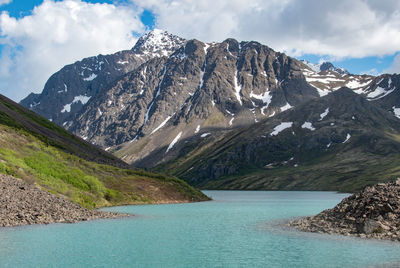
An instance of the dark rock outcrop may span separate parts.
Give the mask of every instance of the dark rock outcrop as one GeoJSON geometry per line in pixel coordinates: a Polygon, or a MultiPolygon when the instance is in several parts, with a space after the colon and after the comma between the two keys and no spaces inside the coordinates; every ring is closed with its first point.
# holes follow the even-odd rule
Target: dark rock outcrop
{"type": "Polygon", "coordinates": [[[67,65],[50,77],[46,83],[43,90],[40,94],[36,94],[32,93],[20,102],[21,104],[48,119],[59,125],[63,125],[72,116],[79,112],[86,103],[93,97],[107,89],[110,83],[119,77],[133,70],[150,59],[158,57],[168,56],[187,41],[179,37],[160,30],[154,30],[142,36],[131,50],[126,50],[107,55],[99,55],[83,59],[72,64],[67,65]]]}
{"type": "Polygon", "coordinates": [[[303,218],[298,220],[291,221],[288,225],[303,231],[334,234],[339,234],[381,239],[386,239],[400,241],[400,179],[394,182],[382,183],[367,187],[361,191],[346,198],[335,207],[331,209],[326,210],[315,216],[303,218]]]}
{"type": "Polygon", "coordinates": [[[102,218],[114,218],[130,215],[124,214],[120,214],[86,209],[62,197],[51,194],[33,185],[28,184],[19,179],[6,175],[0,174],[0,227],[14,226],[36,224],[65,223],[74,223],[80,221],[84,221],[102,218]]]}

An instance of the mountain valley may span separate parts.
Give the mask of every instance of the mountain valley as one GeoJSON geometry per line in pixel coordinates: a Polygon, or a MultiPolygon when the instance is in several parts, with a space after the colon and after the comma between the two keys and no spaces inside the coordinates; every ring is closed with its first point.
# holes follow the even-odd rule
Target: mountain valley
{"type": "Polygon", "coordinates": [[[385,74],[377,76],[351,74],[342,68],[337,68],[330,63],[314,64],[289,57],[257,42],[239,42],[231,38],[219,43],[206,43],[196,40],[186,40],[163,31],[155,30],[141,37],[133,49],[106,56],[92,57],[65,67],[49,79],[42,94],[28,96],[21,103],[84,139],[113,154],[131,166],[149,168],[178,176],[197,186],[216,189],[314,189],[352,191],[379,180],[391,180],[397,175],[398,122],[400,117],[399,74],[385,74]],[[275,127],[292,129],[295,135],[288,130],[271,136],[275,127]],[[76,87],[71,86],[72,81],[82,81],[76,87]],[[328,116],[323,120],[317,120],[326,112],[328,116]],[[61,92],[60,88],[77,88],[61,92]],[[60,101],[49,104],[54,97],[60,101]],[[68,98],[62,97],[68,92],[68,98]]]}

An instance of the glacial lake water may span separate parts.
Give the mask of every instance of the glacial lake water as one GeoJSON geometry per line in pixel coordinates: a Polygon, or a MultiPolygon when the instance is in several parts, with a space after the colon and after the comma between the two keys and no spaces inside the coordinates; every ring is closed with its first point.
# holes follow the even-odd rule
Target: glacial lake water
{"type": "Polygon", "coordinates": [[[400,267],[400,243],[299,232],[281,227],[281,221],[294,217],[315,214],[338,203],[347,195],[329,192],[210,191],[204,191],[215,201],[186,204],[130,206],[107,208],[108,211],[115,211],[135,214],[135,217],[112,220],[99,220],[74,224],[52,224],[0,229],[0,267],[175,267],[400,267]]]}

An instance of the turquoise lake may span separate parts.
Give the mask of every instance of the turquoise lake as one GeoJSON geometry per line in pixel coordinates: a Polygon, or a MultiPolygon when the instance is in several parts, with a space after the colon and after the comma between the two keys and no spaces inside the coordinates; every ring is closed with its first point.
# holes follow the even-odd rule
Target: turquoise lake
{"type": "Polygon", "coordinates": [[[329,192],[205,191],[215,201],[186,204],[130,206],[107,208],[108,211],[115,211],[135,214],[137,216],[112,220],[99,220],[74,224],[63,224],[41,225],[0,229],[0,267],[233,267],[400,267],[400,243],[300,232],[282,227],[282,221],[295,217],[315,214],[327,208],[331,208],[347,195],[329,192]]]}

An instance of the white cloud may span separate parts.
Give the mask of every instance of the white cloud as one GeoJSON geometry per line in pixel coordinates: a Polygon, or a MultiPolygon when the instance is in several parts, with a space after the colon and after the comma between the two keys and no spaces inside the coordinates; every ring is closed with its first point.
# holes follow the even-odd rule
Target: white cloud
{"type": "Polygon", "coordinates": [[[342,0],[332,1],[310,0],[301,1],[293,0],[201,0],[132,0],[137,5],[150,9],[156,16],[156,23],[158,28],[162,28],[187,38],[195,38],[208,41],[221,41],[226,38],[233,37],[239,40],[257,40],[279,51],[284,51],[293,56],[297,56],[307,53],[326,55],[338,58],[391,55],[400,49],[400,1],[396,0],[381,1],[377,0],[342,0]]]}
{"type": "Polygon", "coordinates": [[[395,73],[400,74],[400,54],[399,54],[397,55],[396,55],[391,66],[392,67],[390,67],[386,70],[384,70],[384,73],[395,73]]]}
{"type": "Polygon", "coordinates": [[[380,73],[377,68],[372,68],[372,69],[365,71],[360,72],[360,74],[364,75],[363,74],[376,76],[380,75],[380,73]]]}
{"type": "Polygon", "coordinates": [[[34,9],[31,15],[18,19],[12,17],[6,12],[2,12],[0,16],[0,42],[3,46],[0,58],[0,93],[18,101],[32,91],[37,93],[42,91],[44,84],[51,75],[65,65],[92,55],[112,53],[124,49],[130,49],[136,41],[134,32],[141,33],[146,29],[139,19],[140,11],[137,7],[134,9],[127,6],[117,6],[109,4],[94,4],[83,2],[79,0],[67,0],[61,1],[45,0],[42,4],[34,9]]]}
{"type": "Polygon", "coordinates": [[[3,5],[8,4],[12,2],[12,0],[0,0],[0,6],[3,5]]]}

